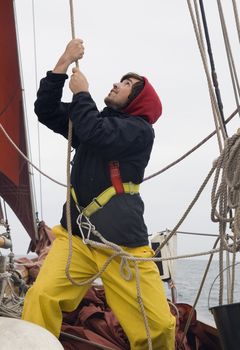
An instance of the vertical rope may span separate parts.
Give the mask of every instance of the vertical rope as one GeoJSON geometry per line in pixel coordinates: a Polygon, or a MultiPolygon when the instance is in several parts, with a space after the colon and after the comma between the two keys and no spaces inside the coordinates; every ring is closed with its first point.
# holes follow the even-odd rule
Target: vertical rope
{"type": "Polygon", "coordinates": [[[236,67],[234,61],[234,60],[229,39],[225,20],[222,5],[220,0],[217,0],[219,14],[222,30],[225,46],[226,53],[230,72],[233,87],[236,104],[237,107],[239,107],[239,104],[240,88],[237,73],[236,67]]]}
{"type": "MultiPolygon", "coordinates": [[[[202,39],[202,34],[200,35],[201,30],[197,25],[194,14],[193,9],[191,4],[191,0],[187,0],[187,2],[189,10],[193,25],[194,30],[196,37],[197,42],[201,56],[203,65],[207,80],[209,91],[212,108],[214,119],[216,129],[217,133],[218,141],[220,151],[221,153],[222,147],[223,149],[220,132],[220,130],[222,135],[223,141],[226,137],[226,135],[222,121],[219,114],[219,111],[214,92],[212,87],[210,74],[209,71],[206,58],[205,49],[203,45],[202,39]]],[[[198,17],[198,9],[196,1],[194,2],[195,6],[196,17],[198,17]]]]}
{"type": "MultiPolygon", "coordinates": [[[[191,323],[194,312],[195,309],[201,295],[202,290],[204,286],[205,281],[213,258],[214,254],[211,254],[210,256],[206,267],[201,281],[200,286],[194,301],[191,311],[189,315],[186,323],[184,329],[184,331],[180,340],[180,345],[179,343],[180,350],[183,343],[185,336],[186,336],[191,323]]],[[[215,249],[219,241],[220,237],[218,237],[215,242],[213,248],[214,249],[215,249]]]]}
{"type": "Polygon", "coordinates": [[[212,50],[210,37],[209,33],[207,20],[205,12],[205,8],[204,5],[203,0],[199,0],[199,4],[202,17],[203,26],[205,35],[206,42],[208,55],[210,63],[212,80],[215,91],[217,101],[220,114],[226,134],[228,137],[224,118],[223,108],[223,105],[221,97],[221,95],[219,87],[217,74],[212,50]]]}
{"type": "MultiPolygon", "coordinates": [[[[230,264],[231,266],[230,259],[230,252],[228,251],[226,251],[226,267],[228,268],[227,271],[226,275],[227,285],[227,302],[228,304],[232,302],[230,302],[231,296],[230,298],[231,292],[230,288],[231,284],[231,272],[229,268],[230,264]]],[[[229,238],[227,235],[226,240],[226,241],[229,246],[229,238]]]]}
{"type": "Polygon", "coordinates": [[[201,24],[200,17],[197,4],[197,0],[194,0],[195,11],[196,15],[196,23],[198,28],[199,38],[201,45],[204,50],[203,53],[204,51],[205,60],[206,58],[206,54],[205,49],[203,36],[201,24]]]}
{"type": "Polygon", "coordinates": [[[236,25],[237,30],[238,34],[239,44],[240,42],[240,24],[238,12],[237,5],[235,0],[232,0],[234,13],[236,25]]]}
{"type": "MultiPolygon", "coordinates": [[[[33,33],[34,53],[34,57],[35,77],[35,90],[37,93],[37,80],[38,82],[37,73],[37,56],[36,41],[36,37],[35,18],[35,10],[34,0],[32,0],[32,8],[33,28],[33,33]]],[[[41,161],[41,156],[40,133],[40,124],[41,123],[37,122],[37,133],[38,153],[38,166],[40,170],[42,168],[41,161]]],[[[40,202],[40,211],[41,219],[43,219],[43,209],[42,190],[42,175],[40,171],[39,173],[39,182],[40,202]]],[[[38,211],[36,211],[37,221],[38,219],[38,211]]]]}
{"type": "Polygon", "coordinates": [[[141,293],[140,282],[140,277],[138,265],[137,261],[134,261],[135,274],[136,282],[137,298],[141,311],[143,318],[145,328],[148,342],[148,350],[153,350],[152,343],[151,335],[149,325],[148,320],[144,306],[141,293]]]}
{"type": "MultiPolygon", "coordinates": [[[[239,84],[237,73],[233,56],[229,38],[225,19],[222,5],[221,0],[217,0],[219,14],[222,30],[225,46],[228,62],[232,83],[235,97],[236,105],[239,106],[240,87],[239,84]]],[[[235,271],[236,249],[236,243],[238,230],[237,223],[237,217],[236,213],[239,208],[235,209],[235,216],[233,228],[234,239],[233,246],[233,256],[232,275],[231,286],[227,286],[230,290],[230,302],[233,302],[234,287],[235,279],[235,271]]],[[[238,35],[240,35],[239,26],[239,21],[238,17],[236,4],[235,3],[234,11],[236,23],[238,31],[238,35]]],[[[220,276],[220,284],[223,289],[222,273],[220,276]]],[[[220,271],[222,271],[223,263],[221,263],[221,266],[219,266],[220,271]]],[[[222,260],[223,258],[222,254],[221,256],[222,260]]],[[[233,166],[231,164],[231,169],[233,166]]],[[[218,301],[222,301],[222,299],[218,301]]],[[[233,5],[234,7],[234,2],[233,5]]]]}
{"type": "Polygon", "coordinates": [[[237,243],[237,237],[236,230],[234,230],[234,235],[233,246],[234,248],[232,260],[232,273],[231,280],[230,297],[230,303],[232,303],[234,302],[234,298],[235,280],[235,273],[236,261],[237,243]]]}
{"type": "MultiPolygon", "coordinates": [[[[36,39],[36,35],[35,16],[35,4],[34,0],[32,0],[32,9],[33,27],[33,31],[34,55],[35,85],[35,89],[37,93],[37,83],[38,79],[37,74],[37,56],[36,39]]],[[[40,132],[40,124],[41,123],[37,122],[37,133],[38,153],[38,165],[39,169],[42,169],[41,158],[41,151],[40,132]]],[[[42,188],[42,175],[40,171],[39,173],[39,181],[40,201],[40,207],[41,221],[43,218],[43,207],[42,188]]],[[[38,221],[37,200],[36,203],[36,213],[37,221],[38,221]]],[[[34,187],[34,193],[35,191],[35,185],[34,187]]]]}
{"type": "MultiPolygon", "coordinates": [[[[72,255],[72,233],[71,212],[71,173],[70,168],[71,160],[71,156],[72,134],[72,122],[69,117],[68,130],[68,137],[67,158],[67,189],[66,210],[67,226],[69,241],[69,250],[67,262],[65,272],[67,277],[71,283],[75,285],[77,284],[73,279],[70,274],[70,271],[69,271],[71,263],[72,255]]],[[[71,27],[72,39],[75,39],[75,31],[74,16],[73,1],[69,0],[70,12],[71,27]]],[[[78,66],[78,62],[76,60],[76,66],[78,66]]]]}

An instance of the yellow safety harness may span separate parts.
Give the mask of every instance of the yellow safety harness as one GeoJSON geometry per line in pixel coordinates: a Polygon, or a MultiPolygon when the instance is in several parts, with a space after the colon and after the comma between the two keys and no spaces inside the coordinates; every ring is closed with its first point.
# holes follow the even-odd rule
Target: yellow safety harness
{"type": "MultiPolygon", "coordinates": [[[[106,205],[113,196],[117,194],[116,189],[112,186],[103,191],[103,192],[99,195],[93,199],[91,203],[81,210],[83,211],[84,216],[89,217],[94,213],[106,205]]],[[[140,185],[130,182],[128,183],[123,183],[122,186],[123,184],[124,193],[134,194],[139,193],[139,189],[140,185]]],[[[72,186],[71,191],[71,192],[73,199],[79,207],[77,199],[76,194],[73,187],[72,186]]]]}
{"type": "MultiPolygon", "coordinates": [[[[92,202],[84,208],[81,208],[83,215],[89,218],[92,214],[105,206],[114,195],[124,193],[134,194],[139,193],[139,189],[140,185],[139,184],[135,184],[131,182],[126,183],[122,183],[120,171],[119,162],[117,161],[109,161],[109,168],[111,180],[113,186],[109,187],[92,200],[92,202]]],[[[71,193],[73,198],[79,209],[79,206],[76,194],[72,186],[71,193]]]]}

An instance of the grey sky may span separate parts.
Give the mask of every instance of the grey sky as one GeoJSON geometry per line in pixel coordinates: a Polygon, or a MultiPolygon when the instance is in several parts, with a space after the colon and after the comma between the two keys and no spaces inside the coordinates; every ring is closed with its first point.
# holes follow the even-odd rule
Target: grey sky
{"type": "MultiPolygon", "coordinates": [[[[186,1],[182,0],[124,0],[118,1],[104,0],[98,1],[90,0],[86,1],[74,0],[76,36],[84,40],[86,53],[79,66],[89,79],[90,91],[100,110],[104,107],[103,100],[114,82],[118,80],[125,72],[132,71],[147,76],[160,95],[163,105],[163,115],[155,126],[156,137],[151,159],[146,172],[146,176],[162,168],[186,152],[214,130],[214,124],[205,76],[186,1]]],[[[33,162],[38,165],[37,123],[33,108],[36,92],[36,86],[47,71],[53,68],[58,58],[71,38],[69,4],[68,0],[35,0],[36,56],[37,71],[35,74],[33,30],[32,0],[15,0],[16,4],[18,25],[27,113],[33,162]]],[[[150,233],[173,228],[181,217],[211,168],[212,162],[219,154],[217,139],[214,138],[185,160],[163,174],[144,183],[141,187],[142,196],[145,202],[145,218],[150,233]]],[[[224,49],[216,2],[205,0],[207,17],[226,118],[234,111],[235,105],[224,49]]],[[[67,142],[44,127],[40,125],[41,164],[43,171],[60,181],[66,183],[66,162],[67,142]]],[[[199,201],[181,227],[180,231],[218,233],[218,226],[210,221],[210,196],[212,180],[199,201]]],[[[43,218],[50,227],[59,223],[66,190],[42,177],[43,218]]],[[[178,254],[210,250],[215,240],[201,237],[179,236],[178,241],[178,254]]],[[[239,62],[239,46],[231,4],[230,0],[224,0],[223,4],[236,62],[239,62]]],[[[9,217],[14,241],[14,250],[18,253],[25,253],[30,239],[12,216],[9,217]]],[[[230,136],[238,129],[239,121],[237,115],[227,128],[230,136]]],[[[35,172],[35,180],[39,212],[39,177],[35,172]]],[[[66,83],[64,94],[64,101],[72,99],[66,83]]]]}

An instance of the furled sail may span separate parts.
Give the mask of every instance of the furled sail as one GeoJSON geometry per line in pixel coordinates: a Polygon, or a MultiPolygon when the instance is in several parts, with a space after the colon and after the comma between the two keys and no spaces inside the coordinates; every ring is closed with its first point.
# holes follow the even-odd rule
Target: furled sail
{"type": "MultiPolygon", "coordinates": [[[[18,57],[18,52],[13,4],[13,0],[0,0],[0,94],[0,123],[7,132],[16,145],[20,148],[23,153],[27,155],[27,147],[23,106],[21,82],[18,57]]],[[[28,164],[11,144],[2,131],[0,129],[0,195],[8,204],[12,209],[34,242],[36,229],[33,206],[28,164]]]]}

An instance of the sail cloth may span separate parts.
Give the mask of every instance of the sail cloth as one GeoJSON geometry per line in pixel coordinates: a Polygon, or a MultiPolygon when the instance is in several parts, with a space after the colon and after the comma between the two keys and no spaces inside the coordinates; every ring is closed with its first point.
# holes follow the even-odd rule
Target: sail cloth
{"type": "MultiPolygon", "coordinates": [[[[27,154],[27,147],[23,109],[23,105],[21,83],[18,58],[18,54],[15,23],[13,1],[11,0],[0,0],[0,99],[0,122],[11,138],[24,154],[27,154]]],[[[10,143],[0,129],[0,195],[8,204],[12,209],[34,242],[35,242],[35,232],[36,232],[30,183],[28,163],[22,158],[14,147],[10,143]]]]}

